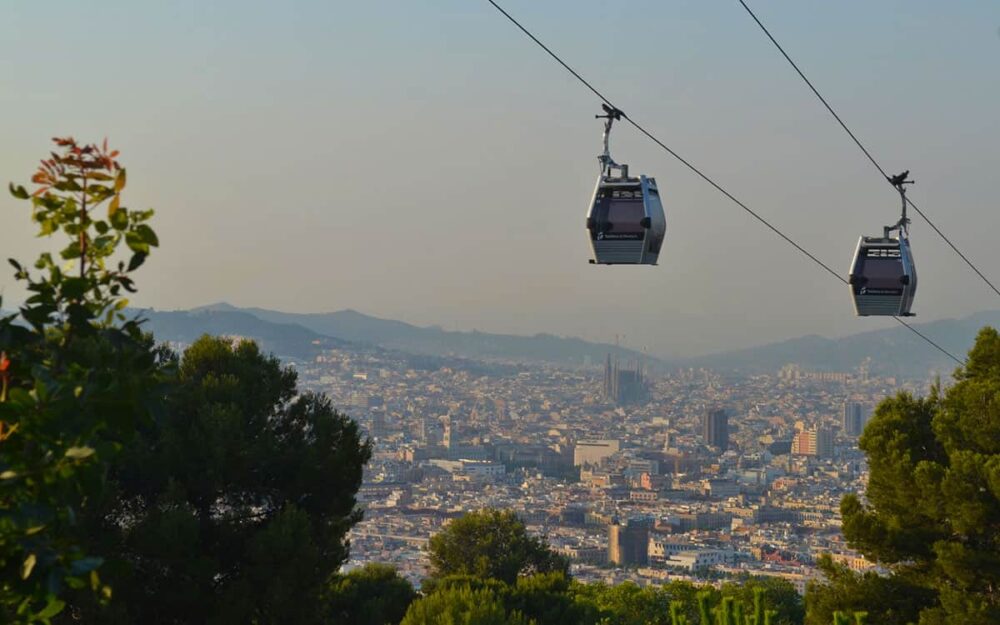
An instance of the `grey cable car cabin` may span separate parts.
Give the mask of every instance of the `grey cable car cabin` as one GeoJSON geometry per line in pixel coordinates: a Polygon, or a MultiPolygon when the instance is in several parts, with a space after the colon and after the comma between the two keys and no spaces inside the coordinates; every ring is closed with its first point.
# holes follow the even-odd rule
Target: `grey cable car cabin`
{"type": "Polygon", "coordinates": [[[666,233],[666,223],[663,209],[655,179],[641,175],[637,177],[629,176],[628,165],[619,165],[611,158],[609,150],[609,137],[613,122],[622,118],[622,112],[607,105],[602,105],[606,114],[598,117],[606,119],[603,138],[604,152],[599,158],[601,169],[590,204],[586,222],[594,255],[590,263],[607,265],[618,264],[640,264],[655,265],[666,233]]]}
{"type": "Polygon", "coordinates": [[[908,236],[909,220],[906,216],[905,184],[913,184],[907,179],[909,171],[889,179],[899,192],[902,199],[902,218],[893,226],[885,226],[881,237],[860,236],[848,278],[855,309],[857,316],[913,316],[910,310],[913,303],[917,285],[917,275],[908,236]],[[891,236],[895,230],[898,236],[891,236]]]}

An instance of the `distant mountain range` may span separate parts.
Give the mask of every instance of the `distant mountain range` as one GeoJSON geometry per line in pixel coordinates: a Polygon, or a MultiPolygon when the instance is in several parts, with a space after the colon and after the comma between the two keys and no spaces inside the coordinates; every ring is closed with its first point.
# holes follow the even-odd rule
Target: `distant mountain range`
{"type": "MultiPolygon", "coordinates": [[[[696,367],[753,372],[772,372],[789,363],[797,363],[807,370],[848,371],[870,357],[873,371],[885,374],[922,378],[932,371],[950,374],[956,363],[903,327],[871,331],[837,339],[811,335],[770,344],[694,358],[662,360],[610,345],[545,334],[526,336],[471,332],[454,332],[435,327],[421,327],[399,321],[377,318],[352,310],[323,313],[288,313],[257,308],[239,308],[222,303],[185,311],[142,311],[152,331],[163,340],[190,342],[203,333],[244,335],[257,339],[264,348],[281,356],[309,358],[325,347],[383,348],[411,354],[478,360],[541,362],[572,366],[600,365],[608,353],[619,353],[624,360],[643,358],[653,368],[696,367]]],[[[1000,311],[988,311],[960,319],[947,319],[913,326],[957,357],[964,358],[979,329],[985,325],[1000,327],[1000,311]]]]}
{"type": "MultiPolygon", "coordinates": [[[[807,370],[822,371],[849,371],[870,357],[872,370],[883,374],[922,378],[932,371],[949,375],[957,365],[955,361],[915,335],[902,325],[833,339],[811,335],[752,348],[724,352],[703,357],[687,359],[673,363],[685,366],[701,366],[722,370],[731,369],[752,372],[773,371],[789,363],[797,363],[807,370]]],[[[986,325],[1000,328],[1000,311],[987,311],[959,319],[949,319],[919,324],[910,323],[916,330],[958,358],[964,359],[979,330],[986,325]]]]}
{"type": "MultiPolygon", "coordinates": [[[[500,360],[520,362],[543,362],[571,366],[602,363],[608,353],[617,352],[625,360],[644,358],[639,352],[573,338],[563,338],[548,334],[524,336],[471,332],[450,332],[437,327],[421,327],[398,321],[377,318],[351,310],[310,314],[288,313],[257,308],[238,308],[228,304],[220,303],[185,311],[141,311],[151,330],[159,339],[187,343],[204,333],[241,335],[256,338],[264,348],[279,355],[303,358],[314,354],[327,345],[353,346],[357,348],[376,347],[413,354],[477,360],[500,360]]],[[[647,362],[662,366],[661,362],[645,357],[647,362]]]]}
{"type": "Polygon", "coordinates": [[[325,347],[343,347],[347,345],[346,341],[318,333],[299,325],[288,323],[277,323],[260,319],[252,314],[233,308],[226,310],[159,311],[147,310],[136,311],[148,321],[145,326],[160,340],[188,344],[204,334],[217,335],[236,335],[254,338],[264,350],[286,357],[299,358],[309,358],[325,347]]]}

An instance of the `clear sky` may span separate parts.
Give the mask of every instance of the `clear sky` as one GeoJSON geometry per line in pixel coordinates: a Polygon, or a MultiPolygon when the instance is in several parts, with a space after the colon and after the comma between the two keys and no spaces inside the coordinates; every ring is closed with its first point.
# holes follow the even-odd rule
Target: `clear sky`
{"type": "MultiPolygon", "coordinates": [[[[615,159],[658,179],[669,230],[659,267],[590,267],[584,217],[597,172],[599,102],[482,0],[285,1],[5,2],[0,30],[0,179],[26,182],[53,135],[71,134],[84,141],[108,137],[130,170],[126,206],[155,207],[162,248],[139,274],[137,304],[166,310],[219,301],[302,312],[348,309],[444,328],[523,333],[548,332],[605,341],[624,334],[626,345],[666,356],[697,354],[811,333],[837,335],[889,326],[892,320],[855,319],[846,289],[627,126],[617,130],[611,142],[615,159]]],[[[628,113],[825,261],[846,274],[857,237],[896,219],[898,199],[733,0],[505,0],[505,6],[628,113]]],[[[994,281],[1000,280],[996,176],[1000,153],[1000,2],[920,0],[757,0],[751,5],[887,169],[913,171],[912,197],[994,281]]],[[[997,299],[917,217],[910,232],[920,277],[918,321],[1000,307],[997,299]]],[[[23,207],[6,195],[0,201],[2,255],[32,259],[39,249],[23,207]]],[[[0,283],[8,301],[22,296],[8,275],[0,283]]]]}

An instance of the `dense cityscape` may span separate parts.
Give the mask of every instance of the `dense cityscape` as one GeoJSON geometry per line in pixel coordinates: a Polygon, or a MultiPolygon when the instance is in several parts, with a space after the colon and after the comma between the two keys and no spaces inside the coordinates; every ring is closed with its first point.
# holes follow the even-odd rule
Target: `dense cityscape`
{"type": "Polygon", "coordinates": [[[997,66],[1000,2],[903,3],[693,2],[222,2],[10,3],[0,26],[6,85],[0,242],[7,273],[0,283],[0,625],[1000,625],[1000,224],[991,166],[1000,161],[997,66]]]}
{"type": "Polygon", "coordinates": [[[362,424],[375,446],[359,495],[365,518],[351,532],[351,558],[345,570],[371,562],[390,563],[417,585],[427,575],[427,539],[464,512],[493,507],[514,510],[534,533],[571,560],[572,575],[583,581],[655,583],[676,579],[712,582],[747,573],[783,577],[804,593],[807,582],[820,576],[813,565],[821,553],[862,572],[875,566],[847,547],[840,531],[839,501],[844,493],[864,491],[867,467],[856,441],[876,402],[903,389],[924,391],[894,378],[871,375],[868,361],[844,372],[809,372],[792,363],[769,375],[743,376],[690,369],[653,374],[640,362],[624,362],[609,354],[604,364],[573,369],[539,365],[413,367],[409,360],[382,354],[327,350],[313,362],[297,363],[304,388],[328,393],[337,405],[362,424]]]}

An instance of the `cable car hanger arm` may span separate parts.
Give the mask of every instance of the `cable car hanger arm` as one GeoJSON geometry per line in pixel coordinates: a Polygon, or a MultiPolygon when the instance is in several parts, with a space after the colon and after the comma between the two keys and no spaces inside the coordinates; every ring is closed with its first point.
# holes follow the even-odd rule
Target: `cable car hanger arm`
{"type": "Polygon", "coordinates": [[[911,184],[915,184],[915,180],[909,180],[909,170],[907,170],[895,176],[887,176],[887,179],[900,194],[902,204],[901,215],[900,219],[894,226],[884,226],[884,237],[889,239],[889,233],[895,230],[899,231],[900,237],[908,236],[908,226],[910,222],[907,216],[907,202],[905,185],[911,184]]]}
{"type": "Polygon", "coordinates": [[[613,122],[617,120],[620,121],[625,114],[619,109],[606,103],[600,104],[605,112],[605,115],[595,115],[595,119],[606,119],[603,136],[603,153],[598,157],[601,167],[601,175],[608,173],[612,167],[616,168],[620,167],[610,156],[609,140],[613,122]]]}

